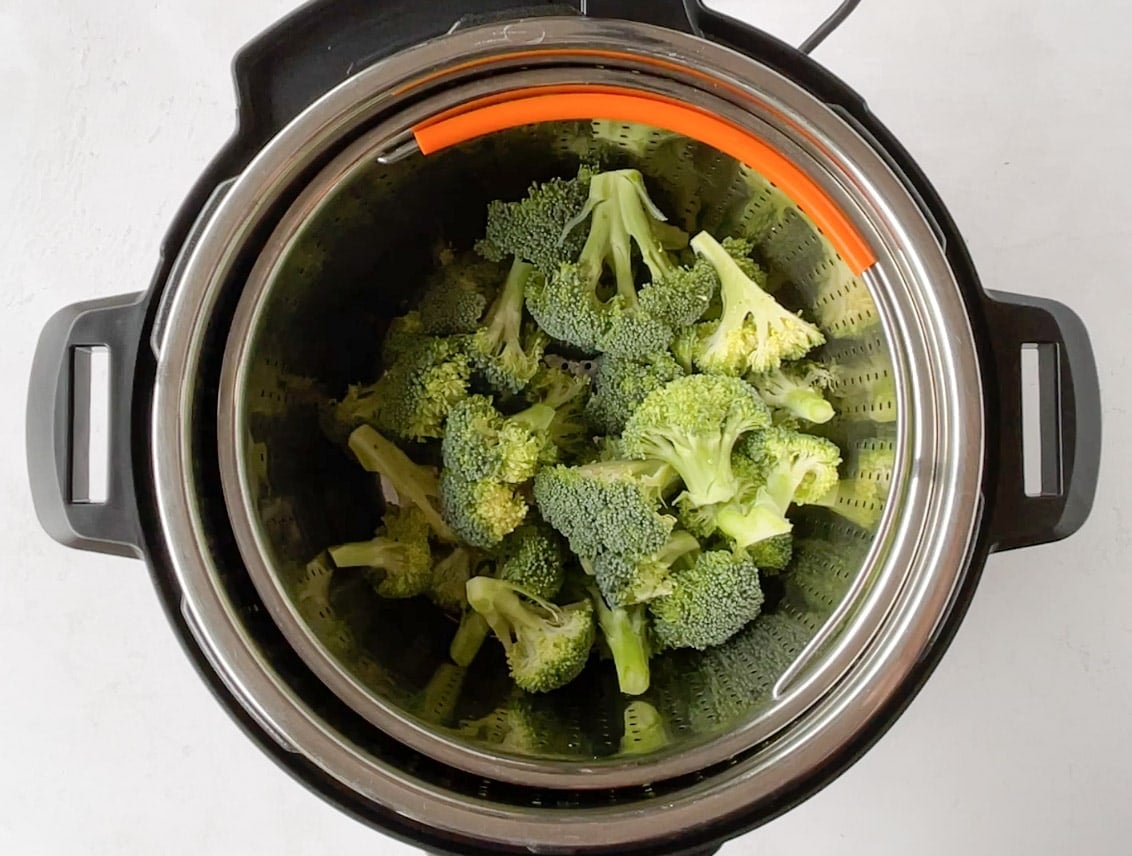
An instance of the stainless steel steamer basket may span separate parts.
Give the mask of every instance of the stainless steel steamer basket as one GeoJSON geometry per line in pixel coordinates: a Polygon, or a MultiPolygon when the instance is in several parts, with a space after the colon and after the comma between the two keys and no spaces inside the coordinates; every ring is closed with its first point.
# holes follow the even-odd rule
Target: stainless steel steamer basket
{"type": "MultiPolygon", "coordinates": [[[[1099,414],[1091,355],[1080,323],[1060,305],[1006,297],[974,298],[974,281],[957,281],[954,231],[857,119],[757,60],[699,37],[632,22],[542,16],[462,29],[397,53],[347,78],[264,143],[241,174],[217,187],[150,310],[148,301],[122,300],[70,309],[52,321],[40,346],[29,407],[29,453],[38,509],[51,534],[78,547],[147,552],[166,594],[214,677],[268,741],[302,762],[305,778],[357,814],[378,806],[382,825],[440,847],[539,852],[671,852],[767,818],[840,767],[898,710],[952,631],[990,543],[1015,546],[1071,534],[1087,515],[1095,480],[1099,414]],[[412,179],[430,168],[411,131],[459,105],[536,86],[616,86],[661,95],[725,120],[783,153],[834,205],[872,254],[858,279],[870,293],[899,416],[885,430],[896,460],[887,506],[844,597],[812,627],[814,637],[768,695],[721,731],[683,734],[665,751],[644,757],[526,758],[459,740],[412,717],[396,694],[365,683],[303,616],[280,569],[293,561],[264,517],[248,454],[248,398],[272,332],[264,317],[278,316],[280,278],[307,228],[354,177],[387,168],[412,179]],[[146,343],[156,355],[151,374],[128,359],[120,364],[115,388],[152,405],[119,418],[114,452],[121,467],[104,511],[72,501],[70,399],[78,384],[69,357],[74,347],[98,342],[127,355],[146,343]],[[1046,495],[1026,498],[1021,488],[1017,425],[1001,430],[1020,414],[1017,350],[1028,342],[1054,346],[1044,374],[1052,391],[1046,421],[1055,425],[1046,495]],[[137,490],[147,528],[121,519],[121,498],[137,490]]],[[[525,126],[506,128],[467,149],[533,132],[525,126]]],[[[315,305],[316,291],[308,288],[292,306],[315,305]]]]}

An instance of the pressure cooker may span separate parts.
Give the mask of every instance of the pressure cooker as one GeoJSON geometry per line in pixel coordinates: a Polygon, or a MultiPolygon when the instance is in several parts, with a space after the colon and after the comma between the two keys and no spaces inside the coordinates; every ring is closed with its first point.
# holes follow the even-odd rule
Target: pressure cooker
{"type": "Polygon", "coordinates": [[[28,456],[34,503],[45,530],[66,546],[145,560],[170,622],[205,683],[251,739],[300,782],[343,811],[383,832],[436,853],[707,853],[797,805],[843,772],[887,730],[930,675],[964,616],[988,554],[1067,538],[1085,522],[1096,490],[1101,425],[1097,374],[1084,325],[1060,303],[983,288],[955,225],[927,178],[860,97],[807,54],[855,5],[848,1],[800,50],[690,0],[582,0],[578,3],[454,0],[431,3],[315,0],[270,28],[235,58],[239,127],[191,191],[170,227],[149,289],[65,307],[46,324],[35,358],[28,402],[28,456]],[[648,702],[669,717],[669,740],[647,753],[625,751],[632,709],[601,673],[555,694],[550,703],[569,750],[517,747],[488,732],[474,738],[419,717],[419,701],[440,675],[468,714],[509,710],[489,665],[473,681],[445,664],[444,628],[412,603],[329,597],[329,570],[313,558],[330,542],[369,527],[381,487],[322,437],[316,400],[375,367],[382,329],[417,297],[436,240],[474,241],[486,202],[575,167],[600,142],[667,190],[684,222],[750,236],[788,278],[826,334],[841,414],[832,429],[854,477],[876,483],[862,507],[812,510],[803,525],[829,547],[826,576],[787,580],[775,607],[732,644],[660,661],[648,702]],[[109,461],[106,497],[93,502],[87,489],[91,352],[109,352],[109,461]],[[776,659],[774,680],[754,687],[751,656],[776,659]],[[1032,391],[1022,372],[1027,352],[1037,368],[1032,391]],[[1026,440],[1031,416],[1041,441],[1026,440]],[[1024,477],[1037,459],[1037,484],[1024,477]]]}

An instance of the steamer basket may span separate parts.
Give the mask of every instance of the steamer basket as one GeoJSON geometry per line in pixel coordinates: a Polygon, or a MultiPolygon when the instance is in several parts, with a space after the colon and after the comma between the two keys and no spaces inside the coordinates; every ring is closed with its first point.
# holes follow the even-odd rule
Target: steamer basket
{"type": "MultiPolygon", "coordinates": [[[[283,218],[250,277],[228,341],[225,372],[234,431],[221,435],[226,489],[233,518],[250,522],[241,539],[256,588],[295,649],[338,696],[371,723],[442,763],[517,784],[539,781],[557,787],[584,788],[640,786],[724,761],[735,749],[728,736],[765,740],[781,720],[780,704],[805,671],[804,652],[836,649],[839,617],[851,615],[873,590],[872,547],[896,466],[900,432],[895,376],[880,315],[867,287],[805,210],[765,173],[709,144],[662,127],[597,117],[516,124],[426,153],[431,120],[412,142],[390,141],[388,127],[368,133],[321,171],[283,218]],[[634,718],[643,708],[620,694],[610,664],[593,664],[578,682],[541,698],[513,692],[499,645],[489,644],[466,672],[447,661],[454,622],[426,601],[383,600],[357,572],[333,570],[325,546],[370,537],[384,509],[379,484],[329,441],[319,425],[319,403],[377,375],[382,336],[390,319],[416,306],[439,243],[466,249],[482,234],[488,201],[521,197],[532,181],[576,173],[581,163],[641,169],[659,206],[682,228],[750,238],[777,283],[779,299],[818,322],[830,343],[817,354],[833,368],[832,396],[842,416],[821,429],[843,449],[845,477],[876,480],[877,490],[836,510],[810,510],[796,531],[804,575],[763,576],[771,606],[757,622],[717,651],[668,653],[654,660],[654,685],[642,699],[666,722],[664,737],[642,751],[634,718]],[[813,555],[825,557],[815,578],[813,555]]],[[[673,96],[681,89],[659,79],[648,88],[612,72],[593,70],[591,84],[569,83],[570,94],[673,96]]],[[[508,98],[562,96],[562,74],[524,71],[515,75],[508,98]]],[[[470,114],[458,91],[432,106],[442,117],[470,114]]],[[[478,93],[474,103],[507,104],[478,93]]]]}

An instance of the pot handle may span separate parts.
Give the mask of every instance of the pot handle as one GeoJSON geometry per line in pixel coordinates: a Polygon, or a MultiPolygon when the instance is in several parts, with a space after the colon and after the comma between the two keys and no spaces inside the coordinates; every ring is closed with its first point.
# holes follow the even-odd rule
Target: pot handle
{"type": "Polygon", "coordinates": [[[144,554],[134,486],[131,447],[132,383],[146,309],[142,294],[131,294],[74,304],[55,313],[42,331],[34,358],[28,397],[26,437],[30,482],[34,506],[41,524],[54,539],[69,547],[121,556],[140,557],[144,554]],[[85,403],[91,399],[89,355],[94,348],[105,348],[109,359],[107,498],[100,503],[86,500],[82,484],[89,467],[89,414],[85,403]]]}
{"type": "Polygon", "coordinates": [[[1001,551],[1062,540],[1077,531],[1087,519],[1095,497],[1100,464],[1101,414],[1098,374],[1087,332],[1079,317],[1064,304],[1041,298],[988,291],[987,309],[998,382],[998,483],[990,529],[991,549],[1001,551]],[[1040,455],[1042,476],[1040,492],[1028,496],[1024,483],[1022,350],[1030,347],[1038,350],[1041,442],[1040,455]]]}

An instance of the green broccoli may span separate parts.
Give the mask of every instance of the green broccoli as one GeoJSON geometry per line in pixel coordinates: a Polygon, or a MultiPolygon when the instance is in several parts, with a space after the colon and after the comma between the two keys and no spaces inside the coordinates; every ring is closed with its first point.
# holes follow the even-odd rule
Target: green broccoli
{"type": "Polygon", "coordinates": [[[419,315],[422,329],[426,334],[440,336],[475,333],[505,274],[498,263],[485,260],[474,252],[456,256],[446,253],[441,255],[441,264],[432,276],[420,301],[419,315]]]}
{"type": "Polygon", "coordinates": [[[665,351],[635,360],[607,355],[599,359],[596,377],[596,391],[588,400],[585,411],[586,417],[596,431],[606,434],[620,434],[631,415],[651,392],[686,374],[675,358],[665,351]]]}
{"type": "Polygon", "coordinates": [[[500,542],[504,536],[513,531],[525,520],[529,507],[514,485],[491,479],[469,479],[446,467],[440,474],[439,491],[445,521],[467,544],[489,550],[500,542]]]}
{"type": "Polygon", "coordinates": [[[555,413],[547,430],[547,436],[553,446],[544,450],[542,463],[554,463],[556,456],[555,451],[569,457],[577,457],[586,453],[592,445],[592,433],[583,415],[589,396],[591,380],[587,375],[574,373],[558,367],[544,366],[532,379],[525,392],[526,400],[533,404],[540,404],[554,409],[555,413]]]}
{"type": "Polygon", "coordinates": [[[742,551],[765,539],[781,536],[792,531],[792,524],[787,518],[787,511],[792,504],[804,505],[818,503],[827,497],[836,484],[841,457],[839,448],[827,439],[778,428],[771,428],[748,435],[741,444],[739,459],[746,459],[746,468],[742,478],[743,488],[735,499],[703,511],[713,517],[717,529],[732,540],[736,549],[742,551]]]}
{"type": "Polygon", "coordinates": [[[565,536],[572,551],[582,560],[590,562],[601,553],[614,550],[640,556],[656,553],[664,547],[671,534],[676,519],[661,513],[661,500],[678,483],[673,470],[654,461],[599,461],[577,467],[557,466],[545,468],[537,474],[534,484],[534,500],[544,520],[565,536]]]}
{"type": "Polygon", "coordinates": [[[389,598],[407,598],[421,595],[429,591],[433,580],[431,555],[429,543],[430,526],[419,509],[410,506],[403,508],[391,507],[383,517],[383,525],[375,538],[365,542],[349,543],[330,548],[330,554],[337,567],[364,567],[371,570],[371,578],[379,595],[389,598]]]}
{"type": "Polygon", "coordinates": [[[726,551],[701,552],[693,563],[675,567],[670,576],[672,592],[649,602],[648,608],[653,620],[653,632],[659,648],[694,648],[700,650],[722,644],[759,615],[763,601],[758,569],[751,561],[738,558],[726,551]]]}
{"type": "Polygon", "coordinates": [[[740,379],[707,375],[692,375],[677,379],[650,393],[628,421],[622,436],[622,447],[629,458],[659,460],[670,465],[683,479],[690,503],[702,505],[724,502],[735,496],[739,486],[731,467],[732,450],[743,434],[769,426],[771,412],[750,386],[740,379]]]}
{"type": "Polygon", "coordinates": [[[717,286],[717,278],[710,265],[679,266],[668,251],[682,247],[687,236],[664,222],[664,216],[649,197],[640,173],[633,169],[599,173],[591,178],[587,203],[576,219],[578,224],[590,217],[590,229],[582,251],[528,289],[528,308],[542,329],[552,336],[587,351],[599,351],[632,357],[662,351],[673,338],[675,326],[693,322],[704,312],[717,286]],[[638,293],[631,255],[635,244],[651,279],[638,293]],[[602,276],[607,268],[613,273],[613,293],[607,297],[603,292],[602,276]]]}
{"type": "Polygon", "coordinates": [[[761,540],[746,547],[746,557],[758,568],[762,571],[770,573],[780,571],[788,566],[794,553],[794,539],[792,534],[786,533],[761,540]]]}
{"type": "Polygon", "coordinates": [[[531,185],[526,198],[515,202],[494,201],[488,206],[486,238],[477,245],[477,250],[489,260],[500,262],[512,257],[528,262],[545,275],[550,275],[564,262],[575,260],[584,246],[585,236],[577,219],[586,204],[590,191],[590,171],[583,167],[575,178],[567,179],[556,178],[531,185]]]}
{"type": "Polygon", "coordinates": [[[442,437],[443,423],[452,407],[467,397],[471,371],[467,357],[450,339],[423,338],[402,352],[395,363],[373,384],[350,386],[344,400],[333,404],[333,434],[347,433],[361,424],[371,424],[384,433],[407,440],[416,441],[442,437]]]}
{"type": "Polygon", "coordinates": [[[597,554],[590,564],[590,569],[603,596],[611,606],[619,608],[647,602],[673,591],[671,572],[673,567],[701,548],[698,540],[688,532],[680,530],[672,533],[660,549],[649,553],[623,550],[610,550],[597,554]]]}
{"type": "Polygon", "coordinates": [[[505,393],[518,393],[527,385],[538,370],[548,339],[541,330],[523,323],[524,296],[534,268],[529,264],[516,258],[499,293],[479,328],[468,337],[467,350],[473,365],[492,388],[505,393]]]}
{"type": "Polygon", "coordinates": [[[451,527],[445,522],[438,509],[435,500],[441,495],[434,469],[414,463],[401,449],[370,426],[364,425],[351,432],[348,443],[349,448],[366,471],[379,474],[389,490],[396,494],[397,501],[394,505],[411,505],[419,509],[435,536],[443,541],[454,542],[458,540],[451,527]]]}
{"type": "Polygon", "coordinates": [[[474,554],[469,548],[462,546],[455,546],[450,553],[434,565],[427,595],[431,601],[446,612],[460,614],[466,607],[466,582],[471,576],[474,554]]]}
{"type": "Polygon", "coordinates": [[[495,550],[496,570],[494,576],[517,586],[525,593],[547,600],[557,597],[562,587],[565,575],[565,551],[559,534],[544,522],[525,524],[506,536],[495,550]]]}
{"type": "Polygon", "coordinates": [[[623,732],[620,744],[620,753],[624,755],[645,755],[660,750],[672,742],[663,718],[653,705],[638,698],[626,704],[623,716],[623,732]]]}
{"type": "MultiPolygon", "coordinates": [[[[523,525],[505,537],[494,550],[490,560],[490,569],[486,574],[481,567],[479,575],[491,576],[511,583],[527,594],[547,600],[557,597],[562,587],[565,576],[565,551],[558,533],[541,521],[523,525]]],[[[450,656],[457,664],[468,666],[478,653],[488,633],[488,627],[482,616],[468,608],[450,645],[450,656]]]]}
{"type": "Polygon", "coordinates": [[[579,675],[587,662],[595,637],[592,602],[585,600],[564,607],[526,595],[512,583],[488,577],[474,577],[467,583],[468,604],[484,618],[504,647],[511,675],[517,686],[529,692],[548,692],[566,685],[579,675]]]}
{"type": "Polygon", "coordinates": [[[449,647],[449,655],[453,662],[462,667],[469,667],[480,651],[490,631],[489,627],[485,619],[476,611],[468,607],[463,613],[458,627],[449,647]]]}
{"type": "Polygon", "coordinates": [[[832,372],[815,362],[804,361],[799,363],[783,364],[778,368],[766,373],[752,375],[748,378],[766,403],[772,407],[787,411],[800,419],[816,424],[826,423],[834,417],[834,408],[825,398],[823,392],[831,384],[832,372]]]}
{"type": "Polygon", "coordinates": [[[615,667],[621,692],[630,695],[640,695],[648,691],[650,680],[649,660],[652,654],[651,630],[646,607],[642,604],[619,608],[611,608],[606,602],[597,586],[590,583],[587,590],[593,601],[598,628],[611,654],[615,667]]]}
{"type": "Polygon", "coordinates": [[[729,238],[722,244],[706,232],[700,232],[691,241],[692,248],[713,265],[721,282],[722,315],[719,320],[699,325],[699,340],[694,349],[693,361],[702,371],[742,376],[748,371],[761,373],[773,370],[786,360],[799,359],[826,340],[819,329],[784,308],[764,290],[759,280],[766,281],[761,269],[753,279],[733,255],[745,243],[729,238]]]}
{"type": "Polygon", "coordinates": [[[405,353],[414,349],[430,338],[425,332],[420,310],[413,310],[390,321],[382,341],[381,362],[382,366],[389,367],[396,363],[405,353]]]}
{"type": "Polygon", "coordinates": [[[506,417],[495,408],[491,398],[473,395],[454,406],[449,415],[442,444],[442,454],[445,467],[467,480],[490,479],[512,484],[522,483],[532,478],[543,458],[549,440],[546,435],[557,411],[543,404],[536,404],[514,416],[506,417]]]}

